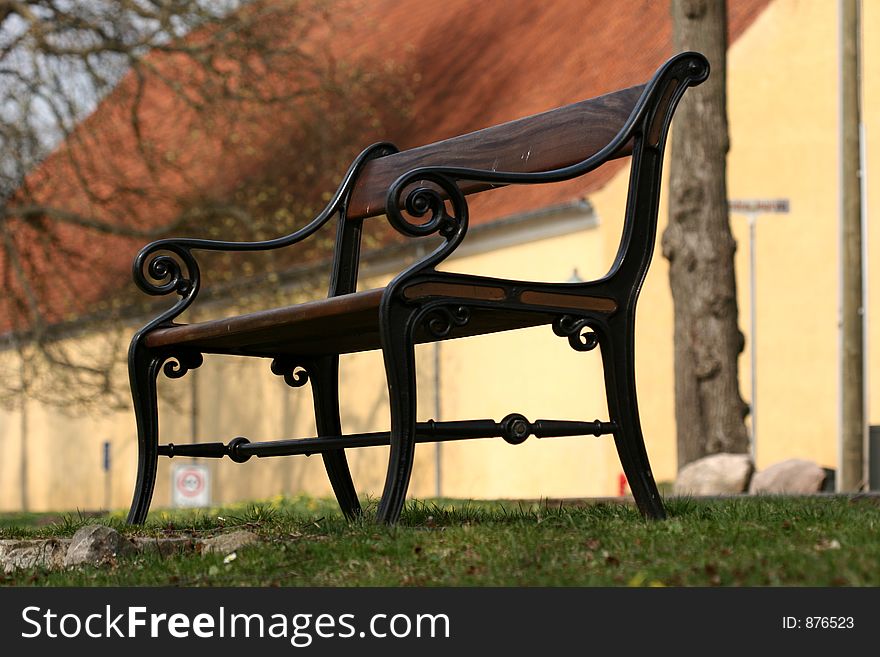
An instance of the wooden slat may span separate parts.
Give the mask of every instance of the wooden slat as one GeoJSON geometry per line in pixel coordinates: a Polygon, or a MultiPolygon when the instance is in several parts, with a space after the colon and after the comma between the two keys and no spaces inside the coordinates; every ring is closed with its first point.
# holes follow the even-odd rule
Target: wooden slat
{"type": "Polygon", "coordinates": [[[553,293],[541,291],[524,291],[520,296],[520,301],[527,304],[554,307],[559,307],[583,310],[593,310],[606,313],[611,313],[617,310],[617,304],[613,299],[602,297],[596,297],[563,293],[553,293]]]}
{"type": "Polygon", "coordinates": [[[384,289],[376,289],[275,309],[257,312],[229,318],[154,330],[146,337],[146,346],[150,348],[184,347],[205,348],[207,352],[226,350],[234,351],[243,346],[251,346],[282,341],[313,340],[322,336],[348,334],[356,335],[367,330],[378,332],[378,309],[384,289]]]}
{"type": "MultiPolygon", "coordinates": [[[[605,147],[623,126],[644,89],[643,85],[615,92],[539,114],[405,151],[369,162],[365,167],[353,191],[348,213],[350,218],[362,218],[383,214],[388,187],[401,175],[419,166],[450,166],[513,172],[538,172],[556,169],[583,161],[605,147]]],[[[485,184],[465,182],[461,186],[465,194],[488,189],[485,184]]],[[[622,157],[631,153],[631,144],[626,144],[614,157],[622,157]]]]}
{"type": "MultiPolygon", "coordinates": [[[[273,357],[285,354],[293,354],[302,356],[352,353],[380,348],[379,323],[379,306],[384,289],[377,289],[313,302],[223,319],[157,329],[151,332],[146,339],[146,347],[173,352],[179,349],[189,349],[205,353],[230,354],[273,357]]],[[[464,327],[454,327],[447,338],[472,336],[551,323],[556,315],[512,310],[501,312],[474,308],[469,321],[464,327]]],[[[418,344],[436,340],[422,328],[416,331],[415,340],[418,344]]]]}
{"type": "Polygon", "coordinates": [[[408,299],[419,299],[432,296],[447,296],[478,300],[501,301],[506,298],[505,290],[500,287],[481,285],[468,285],[456,283],[430,281],[411,285],[404,289],[404,297],[408,299]]]}

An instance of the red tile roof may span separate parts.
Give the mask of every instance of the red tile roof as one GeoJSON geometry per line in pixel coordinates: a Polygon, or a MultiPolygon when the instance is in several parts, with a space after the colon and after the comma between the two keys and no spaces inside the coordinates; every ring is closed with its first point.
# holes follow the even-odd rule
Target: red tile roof
{"type": "MultiPolygon", "coordinates": [[[[424,144],[644,82],[672,53],[669,2],[657,0],[555,0],[551,4],[526,0],[342,0],[333,40],[339,59],[357,61],[367,56],[390,62],[415,75],[411,119],[375,139],[389,139],[402,148],[424,144]]],[[[88,126],[51,155],[27,182],[36,199],[137,227],[162,226],[180,211],[178,192],[192,189],[205,198],[228,191],[245,171],[259,165],[260,144],[271,144],[287,126],[269,110],[252,122],[254,154],[231,164],[222,157],[215,130],[201,130],[184,116],[190,111],[162,87],[148,83],[140,100],[141,123],[156,152],[176,161],[178,167],[152,173],[138,154],[128,118],[136,82],[130,75],[86,122],[88,126]],[[86,196],[68,161],[78,157],[95,196],[86,196]]],[[[89,229],[66,225],[53,229],[54,247],[36,248],[26,267],[30,273],[43,311],[50,321],[64,320],[67,313],[86,314],[111,290],[125,289],[133,300],[140,294],[129,281],[130,262],[145,239],[97,234],[89,229]],[[59,246],[81,261],[81,266],[59,279],[53,269],[53,249],[59,246]]],[[[559,184],[503,190],[471,198],[472,223],[572,200],[601,188],[623,164],[617,161],[586,178],[559,184]]],[[[729,3],[729,28],[732,41],[753,21],[770,0],[739,0],[729,3]]],[[[23,243],[39,244],[39,231],[22,225],[15,236],[23,243]]],[[[165,71],[187,79],[175,60],[165,57],[156,60],[165,71]]],[[[8,263],[0,261],[1,283],[16,291],[8,263]]],[[[14,327],[8,304],[0,321],[0,332],[14,327]]]]}

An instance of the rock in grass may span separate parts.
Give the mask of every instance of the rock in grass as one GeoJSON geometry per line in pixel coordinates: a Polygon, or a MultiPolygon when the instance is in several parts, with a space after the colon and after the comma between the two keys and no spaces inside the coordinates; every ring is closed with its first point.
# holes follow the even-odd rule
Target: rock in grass
{"type": "Polygon", "coordinates": [[[775,464],[755,474],[752,479],[749,489],[749,493],[775,494],[813,494],[821,491],[827,472],[815,462],[803,459],[789,459],[775,464]]]}
{"type": "Polygon", "coordinates": [[[245,546],[256,542],[260,539],[255,533],[248,531],[233,531],[233,532],[222,534],[202,541],[202,554],[213,553],[230,554],[245,546]]]}
{"type": "Polygon", "coordinates": [[[70,540],[53,538],[45,540],[6,540],[0,541],[0,562],[4,573],[8,574],[18,569],[38,567],[53,569],[61,567],[64,562],[70,540]]]}
{"type": "Polygon", "coordinates": [[[145,554],[157,553],[162,556],[170,556],[176,554],[190,553],[196,550],[196,542],[192,539],[188,537],[135,537],[133,540],[138,551],[145,554]]]}
{"type": "Polygon", "coordinates": [[[745,454],[720,453],[701,458],[686,465],[680,470],[673,489],[675,495],[712,495],[737,494],[746,491],[754,469],[752,462],[749,456],[745,454]]]}
{"type": "Polygon", "coordinates": [[[108,563],[117,556],[134,552],[136,548],[133,543],[111,528],[103,525],[89,525],[78,530],[72,538],[64,560],[64,565],[68,567],[83,564],[100,565],[108,563]]]}

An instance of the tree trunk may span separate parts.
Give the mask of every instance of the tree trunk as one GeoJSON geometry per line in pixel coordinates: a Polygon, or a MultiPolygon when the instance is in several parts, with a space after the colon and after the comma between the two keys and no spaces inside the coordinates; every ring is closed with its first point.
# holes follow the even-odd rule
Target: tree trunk
{"type": "Polygon", "coordinates": [[[726,111],[726,74],[727,18],[725,0],[672,0],[673,35],[676,51],[693,50],[704,53],[710,61],[711,73],[706,83],[689,91],[680,103],[672,136],[669,209],[669,224],[662,237],[663,254],[670,261],[670,279],[675,311],[675,407],[679,467],[706,455],[721,452],[747,453],[750,442],[744,420],[749,411],[739,392],[737,361],[745,342],[737,324],[738,315],[734,261],[736,245],[731,234],[727,209],[726,160],[729,144],[726,111]]]}

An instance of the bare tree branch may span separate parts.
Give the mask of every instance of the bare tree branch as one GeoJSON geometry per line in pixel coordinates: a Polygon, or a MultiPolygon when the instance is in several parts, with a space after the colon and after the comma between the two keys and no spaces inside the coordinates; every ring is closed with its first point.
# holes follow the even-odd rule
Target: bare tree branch
{"type": "MultiPolygon", "coordinates": [[[[380,127],[406,115],[408,74],[365,58],[340,65],[331,55],[334,32],[325,25],[343,14],[339,0],[37,0],[0,0],[0,284],[0,344],[17,352],[25,376],[0,377],[0,404],[13,403],[24,394],[67,407],[100,408],[126,402],[124,351],[130,327],[121,327],[122,313],[146,303],[129,284],[131,256],[147,241],[174,233],[235,240],[260,239],[286,234],[310,220],[352,155],[351,146],[387,136],[380,127]],[[106,335],[91,348],[92,340],[69,341],[58,327],[78,325],[82,317],[106,335]]],[[[248,290],[247,277],[271,275],[323,256],[329,241],[318,236],[300,249],[264,255],[217,256],[203,267],[203,276],[227,290],[248,290]]]]}

